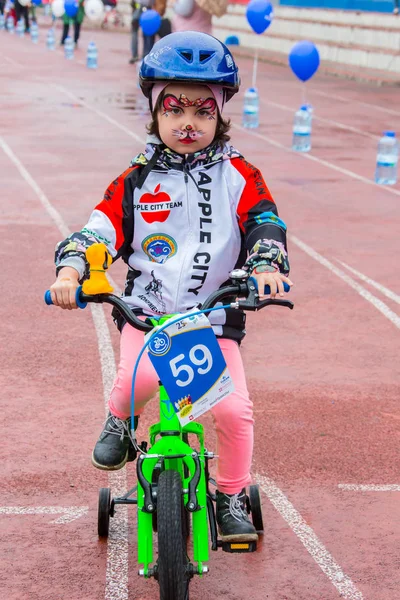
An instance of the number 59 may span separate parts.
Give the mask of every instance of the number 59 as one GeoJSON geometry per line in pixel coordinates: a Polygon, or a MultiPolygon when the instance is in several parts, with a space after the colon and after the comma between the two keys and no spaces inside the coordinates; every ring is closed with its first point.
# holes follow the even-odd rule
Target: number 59
{"type": "MultiPolygon", "coordinates": [[[[181,387],[184,387],[190,384],[194,378],[194,370],[190,365],[183,363],[184,364],[179,364],[186,356],[182,353],[171,359],[169,363],[172,373],[176,380],[176,384],[181,387]],[[178,379],[178,376],[182,373],[186,373],[186,379],[178,379]]],[[[207,373],[211,370],[213,363],[211,352],[209,350],[205,345],[199,344],[192,347],[189,353],[189,358],[191,363],[199,367],[197,371],[199,375],[203,375],[207,373]],[[200,355],[199,359],[195,354],[200,355]],[[206,367],[201,366],[206,364],[206,367]]]]}

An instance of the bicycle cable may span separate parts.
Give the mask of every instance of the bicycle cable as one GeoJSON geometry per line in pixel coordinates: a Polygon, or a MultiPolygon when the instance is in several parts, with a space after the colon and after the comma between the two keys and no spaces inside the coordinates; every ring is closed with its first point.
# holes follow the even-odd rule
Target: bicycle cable
{"type": "Polygon", "coordinates": [[[137,358],[133,372],[131,394],[131,427],[129,435],[131,441],[135,449],[142,454],[148,454],[139,447],[137,441],[135,431],[132,427],[132,423],[134,426],[134,389],[137,372],[140,360],[145,350],[151,341],[154,335],[159,333],[171,325],[180,321],[189,316],[190,317],[223,309],[232,308],[234,303],[220,306],[197,311],[193,313],[188,313],[173,320],[168,321],[161,326],[157,326],[151,333],[148,339],[143,346],[137,358]]]}

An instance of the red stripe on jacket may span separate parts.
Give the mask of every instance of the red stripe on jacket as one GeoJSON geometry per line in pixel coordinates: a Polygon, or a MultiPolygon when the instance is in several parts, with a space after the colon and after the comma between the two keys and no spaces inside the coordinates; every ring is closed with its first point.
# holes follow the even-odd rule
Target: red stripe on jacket
{"type": "Polygon", "coordinates": [[[237,211],[239,218],[239,225],[243,232],[245,233],[244,224],[248,219],[248,214],[250,210],[262,200],[266,200],[275,204],[272,196],[268,188],[260,171],[255,167],[239,156],[238,158],[231,159],[231,163],[245,179],[246,183],[237,207],[237,211]]]}

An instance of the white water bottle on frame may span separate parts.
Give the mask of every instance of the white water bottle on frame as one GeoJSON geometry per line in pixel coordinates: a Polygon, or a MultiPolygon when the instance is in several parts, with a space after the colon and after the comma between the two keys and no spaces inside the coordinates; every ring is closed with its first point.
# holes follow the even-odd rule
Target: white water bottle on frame
{"type": "Polygon", "coordinates": [[[17,23],[16,28],[16,32],[19,38],[20,37],[24,37],[25,29],[25,25],[23,20],[21,18],[17,23]]]}
{"type": "Polygon", "coordinates": [[[54,29],[52,28],[50,29],[49,29],[47,33],[46,46],[48,50],[55,50],[56,44],[54,29]]]}
{"type": "Polygon", "coordinates": [[[67,36],[64,42],[64,54],[66,59],[71,60],[74,58],[74,43],[71,37],[67,36]]]}
{"type": "Polygon", "coordinates": [[[36,22],[32,22],[30,27],[31,39],[34,44],[38,43],[39,34],[39,30],[38,26],[36,22]]]}
{"type": "Polygon", "coordinates": [[[244,101],[242,121],[242,126],[246,128],[257,128],[259,125],[259,99],[258,92],[257,88],[252,87],[245,90],[244,101]]]}
{"type": "Polygon", "coordinates": [[[87,54],[87,63],[86,61],[87,68],[93,69],[97,69],[98,65],[98,51],[95,42],[91,41],[90,41],[88,45],[87,54]]]}
{"type": "Polygon", "coordinates": [[[14,34],[15,29],[14,24],[14,20],[12,16],[8,16],[6,23],[7,25],[7,31],[12,34],[14,34]]]}
{"type": "Polygon", "coordinates": [[[395,132],[391,131],[386,131],[383,136],[379,141],[377,155],[375,177],[375,182],[379,184],[394,185],[397,180],[397,171],[399,152],[399,146],[397,141],[395,132]]]}
{"type": "Polygon", "coordinates": [[[296,111],[294,118],[293,127],[292,150],[300,152],[309,152],[311,148],[312,113],[306,105],[302,105],[298,111],[296,111]]]}

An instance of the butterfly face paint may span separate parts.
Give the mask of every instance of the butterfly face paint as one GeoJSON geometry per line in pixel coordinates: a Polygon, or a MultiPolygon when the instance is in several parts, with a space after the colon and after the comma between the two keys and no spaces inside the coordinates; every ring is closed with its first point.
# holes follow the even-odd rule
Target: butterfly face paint
{"type": "Polygon", "coordinates": [[[214,140],[218,116],[217,103],[214,97],[210,96],[210,89],[205,86],[186,86],[182,92],[182,85],[172,84],[166,87],[158,116],[158,121],[160,136],[163,142],[173,150],[182,154],[199,151],[209,145],[214,140]]]}

